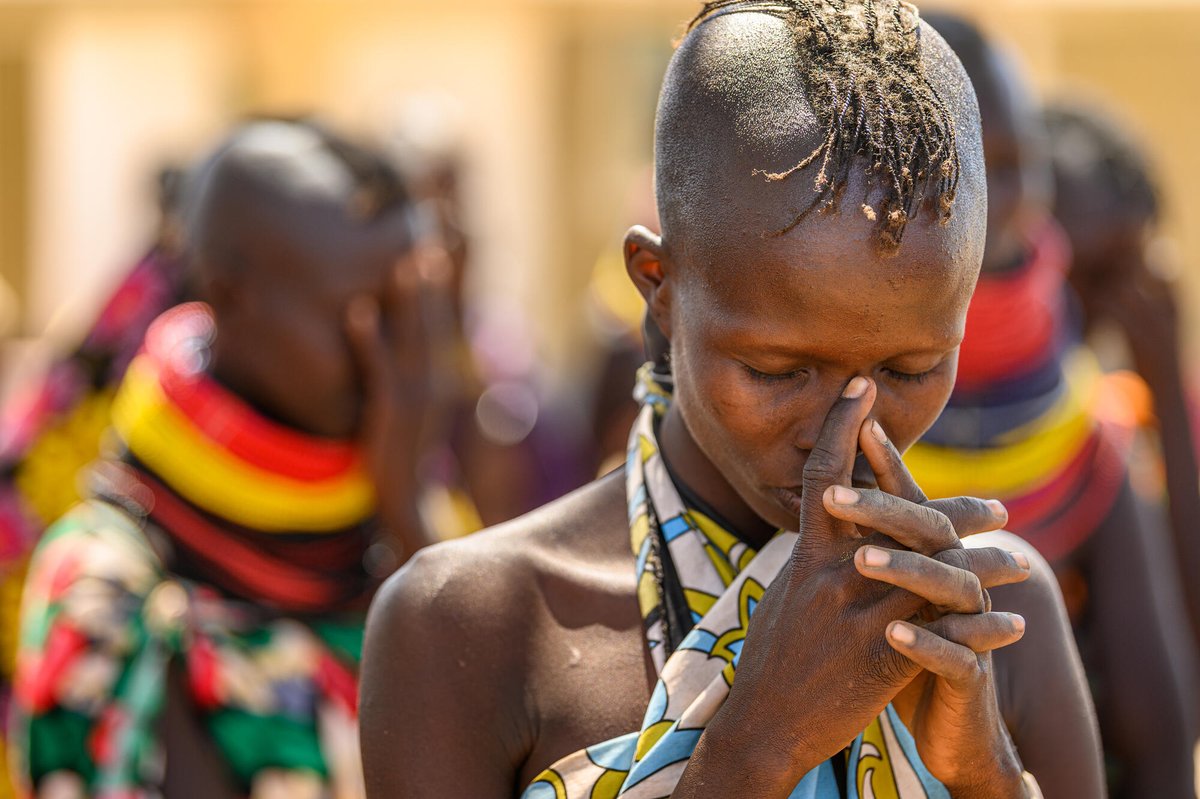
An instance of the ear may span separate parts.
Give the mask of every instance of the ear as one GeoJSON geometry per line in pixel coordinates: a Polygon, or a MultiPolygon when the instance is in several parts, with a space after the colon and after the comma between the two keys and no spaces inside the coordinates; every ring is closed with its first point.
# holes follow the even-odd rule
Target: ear
{"type": "Polygon", "coordinates": [[[669,340],[671,335],[670,321],[671,297],[670,266],[666,256],[661,237],[642,226],[635,226],[627,232],[624,243],[624,256],[627,272],[646,302],[647,314],[664,336],[669,340]]]}

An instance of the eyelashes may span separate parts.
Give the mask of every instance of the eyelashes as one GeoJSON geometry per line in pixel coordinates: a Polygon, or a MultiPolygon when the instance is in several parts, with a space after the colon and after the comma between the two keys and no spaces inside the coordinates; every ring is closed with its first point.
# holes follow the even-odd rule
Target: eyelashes
{"type": "Polygon", "coordinates": [[[904,383],[920,384],[925,382],[927,378],[933,374],[936,369],[932,369],[921,373],[907,373],[888,368],[881,370],[889,377],[899,382],[904,383]]]}
{"type": "MultiPolygon", "coordinates": [[[[808,376],[808,369],[799,369],[783,373],[769,373],[761,371],[743,363],[742,367],[753,380],[764,383],[777,383],[808,376]]],[[[920,385],[937,371],[937,367],[924,372],[916,373],[910,373],[884,367],[881,371],[890,379],[900,383],[920,385]]]]}
{"type": "Polygon", "coordinates": [[[807,369],[802,369],[796,370],[789,372],[777,374],[768,373],[760,371],[746,364],[741,364],[752,379],[762,382],[780,382],[793,379],[807,375],[807,369]]]}

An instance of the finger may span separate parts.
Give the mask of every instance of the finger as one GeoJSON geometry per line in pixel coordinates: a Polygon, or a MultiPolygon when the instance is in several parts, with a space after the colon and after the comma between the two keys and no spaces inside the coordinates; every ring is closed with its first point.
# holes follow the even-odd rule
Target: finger
{"type": "Polygon", "coordinates": [[[411,257],[397,261],[386,291],[390,344],[395,355],[395,365],[400,375],[407,384],[425,380],[429,366],[429,348],[427,315],[433,304],[426,302],[421,260],[433,256],[425,253],[426,248],[419,248],[411,257]]]}
{"type": "Polygon", "coordinates": [[[925,505],[946,515],[950,520],[959,538],[963,538],[983,532],[990,532],[1004,527],[1008,521],[1008,512],[1002,502],[994,499],[984,500],[975,497],[961,496],[928,501],[925,505]]]}
{"type": "Polygon", "coordinates": [[[953,567],[969,571],[975,574],[985,589],[1022,582],[1030,577],[1031,572],[1028,558],[1024,553],[1007,551],[992,547],[984,548],[967,548],[943,551],[933,556],[936,560],[953,567]]]}
{"type": "Polygon", "coordinates": [[[903,589],[925,600],[936,607],[952,613],[981,613],[986,611],[988,603],[978,577],[973,572],[951,566],[921,554],[904,550],[895,550],[869,545],[858,548],[854,560],[856,569],[865,577],[903,589]]]}
{"type": "Polygon", "coordinates": [[[925,502],[926,496],[917,484],[881,425],[875,419],[869,419],[861,426],[859,444],[875,475],[880,488],[888,493],[913,502],[925,502]]]}
{"type": "Polygon", "coordinates": [[[894,621],[886,629],[886,639],[895,651],[918,666],[957,684],[971,683],[983,676],[983,672],[978,655],[968,647],[951,642],[931,631],[906,622],[894,621]]]}
{"type": "Polygon", "coordinates": [[[981,654],[1013,644],[1022,638],[1026,627],[1025,619],[1017,614],[1001,612],[989,612],[980,614],[961,615],[957,614],[946,615],[926,626],[926,630],[939,636],[950,642],[966,647],[976,653],[981,654]]]}
{"type": "Polygon", "coordinates": [[[881,490],[848,488],[838,485],[827,489],[823,497],[826,509],[830,515],[868,529],[880,531],[907,548],[929,555],[948,549],[961,547],[961,542],[948,516],[930,507],[905,500],[881,490]]]}
{"type": "Polygon", "coordinates": [[[875,398],[875,384],[866,377],[855,377],[844,388],[842,394],[832,405],[804,467],[800,514],[800,529],[803,533],[799,544],[806,547],[828,543],[836,537],[848,537],[854,534],[852,525],[836,523],[823,506],[823,493],[832,485],[849,483],[858,447],[858,431],[875,398]]]}
{"type": "Polygon", "coordinates": [[[898,497],[931,506],[949,517],[959,538],[1001,528],[1008,520],[1007,511],[998,500],[981,500],[971,497],[958,497],[929,501],[912,476],[897,450],[877,420],[869,419],[864,423],[860,436],[860,445],[875,474],[881,490],[898,497]]]}
{"type": "Polygon", "coordinates": [[[365,395],[369,397],[386,366],[386,348],[382,339],[380,328],[381,309],[378,302],[370,295],[360,295],[351,299],[345,311],[345,329],[350,345],[351,354],[364,386],[365,395]]]}

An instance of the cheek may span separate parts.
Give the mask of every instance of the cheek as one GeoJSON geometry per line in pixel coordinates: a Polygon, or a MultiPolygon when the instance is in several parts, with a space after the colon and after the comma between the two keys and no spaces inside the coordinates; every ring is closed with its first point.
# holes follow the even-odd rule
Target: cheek
{"type": "MultiPolygon", "coordinates": [[[[347,417],[353,411],[347,398],[357,383],[349,342],[339,326],[323,311],[313,309],[306,313],[291,312],[286,319],[280,319],[270,332],[273,346],[261,348],[274,354],[272,369],[292,397],[289,403],[298,409],[310,409],[313,416],[347,417]]],[[[345,418],[329,421],[339,427],[345,427],[345,418]]]]}
{"type": "Polygon", "coordinates": [[[761,450],[765,442],[782,437],[778,420],[779,409],[764,401],[763,393],[748,383],[744,370],[737,364],[697,348],[676,347],[673,362],[677,386],[676,401],[693,436],[703,451],[715,462],[727,459],[727,453],[761,450]]]}
{"type": "Polygon", "coordinates": [[[937,419],[949,398],[954,384],[953,369],[949,375],[932,377],[921,384],[886,387],[881,383],[873,414],[887,432],[890,439],[902,453],[922,436],[937,419]]]}

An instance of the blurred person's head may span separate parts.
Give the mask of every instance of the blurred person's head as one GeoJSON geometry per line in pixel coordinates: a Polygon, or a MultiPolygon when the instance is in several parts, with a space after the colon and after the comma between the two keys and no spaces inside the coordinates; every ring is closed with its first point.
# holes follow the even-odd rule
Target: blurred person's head
{"type": "Polygon", "coordinates": [[[260,121],[243,125],[225,140],[189,180],[184,213],[186,252],[200,298],[212,304],[218,332],[212,351],[212,374],[268,416],[304,431],[330,437],[347,437],[358,430],[364,392],[346,331],[350,304],[368,299],[388,314],[388,287],[400,268],[414,268],[405,258],[415,243],[408,197],[396,173],[378,153],[334,135],[313,124],[282,121],[260,121]]]}
{"type": "Polygon", "coordinates": [[[435,245],[447,256],[436,261],[443,273],[435,276],[434,287],[447,293],[457,333],[462,336],[466,315],[466,294],[469,277],[470,236],[464,213],[462,190],[464,163],[466,149],[463,113],[460,103],[452,96],[441,92],[426,92],[408,96],[395,107],[389,126],[387,141],[388,154],[400,169],[424,220],[437,232],[435,245]]]}
{"type": "Polygon", "coordinates": [[[1073,255],[1070,279],[1085,302],[1094,291],[1103,291],[1128,272],[1142,267],[1146,241],[1153,234],[1160,208],[1159,194],[1150,166],[1138,142],[1114,118],[1095,106],[1061,101],[1045,108],[1045,118],[1050,140],[1056,190],[1054,214],[1071,240],[1073,255]]]}
{"type": "Polygon", "coordinates": [[[927,22],[938,31],[959,58],[973,85],[981,117],[988,186],[988,232],[983,264],[983,272],[998,272],[1019,265],[1027,255],[1028,242],[1049,211],[1052,189],[1046,139],[1035,98],[1018,65],[1007,53],[990,42],[973,23],[959,16],[945,12],[932,12],[924,15],[927,22]]]}
{"type": "Polygon", "coordinates": [[[976,102],[961,66],[945,43],[905,2],[851,3],[845,11],[801,1],[766,4],[734,1],[706,5],[675,53],[663,86],[656,125],[656,185],[662,236],[640,227],[629,231],[625,247],[628,271],[647,302],[650,325],[668,342],[677,411],[715,486],[729,487],[758,518],[778,528],[795,524],[788,492],[798,493],[805,461],[828,410],[852,377],[865,374],[877,383],[874,416],[903,451],[937,418],[953,387],[958,348],[984,248],[987,192],[976,102]]]}

